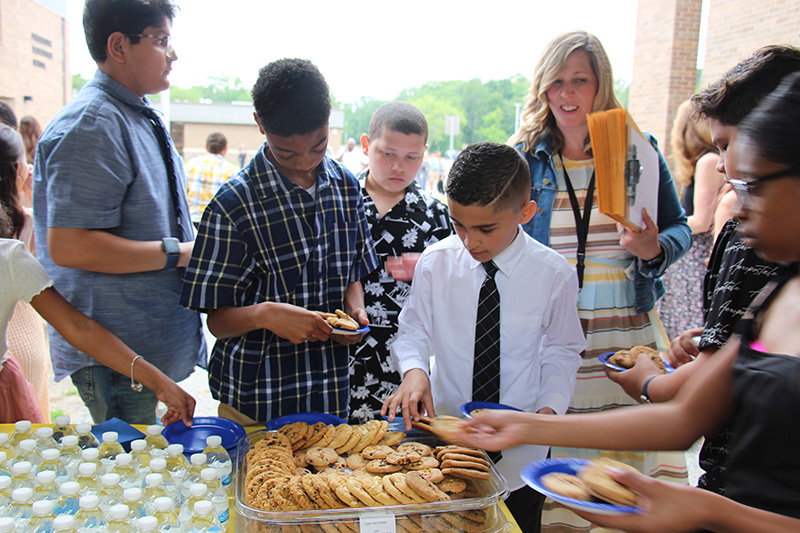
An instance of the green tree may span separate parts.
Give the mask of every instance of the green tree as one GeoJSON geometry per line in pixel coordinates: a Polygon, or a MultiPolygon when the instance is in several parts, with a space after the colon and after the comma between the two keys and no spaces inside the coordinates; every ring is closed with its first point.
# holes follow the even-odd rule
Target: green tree
{"type": "Polygon", "coordinates": [[[72,86],[73,94],[77,93],[87,82],[88,80],[84,78],[79,74],[72,74],[72,86]]]}
{"type": "Polygon", "coordinates": [[[620,78],[615,80],[614,85],[614,93],[617,99],[626,110],[628,108],[629,90],[629,83],[625,80],[620,78]]]}

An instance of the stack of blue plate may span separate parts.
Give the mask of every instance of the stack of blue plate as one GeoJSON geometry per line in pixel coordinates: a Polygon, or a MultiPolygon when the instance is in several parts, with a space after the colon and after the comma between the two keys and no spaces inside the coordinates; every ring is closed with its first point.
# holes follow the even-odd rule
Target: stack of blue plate
{"type": "Polygon", "coordinates": [[[187,427],[182,421],[175,422],[166,427],[162,433],[170,444],[182,444],[184,448],[184,453],[187,457],[195,453],[202,453],[206,446],[206,437],[216,434],[222,438],[222,445],[234,460],[239,440],[246,436],[246,432],[243,426],[231,420],[219,417],[196,417],[192,419],[193,424],[191,428],[187,427]]]}
{"type": "Polygon", "coordinates": [[[266,424],[266,430],[276,430],[286,425],[298,422],[305,422],[310,425],[320,422],[334,426],[345,423],[345,420],[337,416],[331,414],[320,412],[308,412],[286,415],[269,420],[266,424]]]}

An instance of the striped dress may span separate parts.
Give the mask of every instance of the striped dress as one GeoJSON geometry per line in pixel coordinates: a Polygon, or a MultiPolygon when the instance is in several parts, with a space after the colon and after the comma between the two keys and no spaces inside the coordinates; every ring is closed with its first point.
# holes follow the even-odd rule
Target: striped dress
{"type": "MultiPolygon", "coordinates": [[[[587,346],[577,378],[577,382],[569,413],[592,413],[636,403],[620,386],[608,379],[598,358],[600,354],[639,345],[657,346],[666,340],[665,336],[656,342],[657,336],[663,336],[663,329],[655,312],[637,314],[634,310],[634,284],[628,276],[634,257],[620,246],[616,222],[598,211],[595,193],[586,250],[584,281],[578,304],[580,320],[587,339],[587,346]]],[[[602,455],[624,461],[645,473],[657,478],[687,483],[687,476],[684,452],[616,452],[585,449],[552,447],[551,457],[573,457],[596,458],[602,455]]],[[[562,161],[557,157],[553,160],[559,179],[559,187],[553,208],[550,233],[550,246],[575,265],[577,246],[575,220],[565,183],[562,161]]],[[[545,505],[542,521],[542,531],[553,533],[572,531],[607,531],[601,528],[592,528],[591,524],[548,498],[545,505]]],[[[588,186],[593,170],[593,160],[573,161],[565,157],[564,161],[582,213],[588,186]]]]}

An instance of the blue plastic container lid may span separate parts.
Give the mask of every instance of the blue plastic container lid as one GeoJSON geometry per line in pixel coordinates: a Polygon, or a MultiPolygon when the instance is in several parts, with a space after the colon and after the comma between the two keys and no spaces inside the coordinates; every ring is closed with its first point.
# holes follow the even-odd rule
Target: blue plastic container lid
{"type": "Polygon", "coordinates": [[[235,452],[239,440],[247,435],[244,427],[237,423],[228,419],[219,417],[196,417],[192,419],[193,425],[190,429],[180,420],[167,426],[162,433],[170,444],[183,444],[185,454],[201,453],[206,448],[206,437],[214,435],[221,436],[222,441],[221,445],[230,453],[235,452]]]}
{"type": "Polygon", "coordinates": [[[287,415],[272,419],[266,423],[266,429],[271,430],[275,430],[292,423],[299,422],[305,422],[311,425],[320,422],[327,424],[331,424],[335,426],[346,422],[345,420],[337,416],[331,414],[319,412],[306,412],[287,415]]]}

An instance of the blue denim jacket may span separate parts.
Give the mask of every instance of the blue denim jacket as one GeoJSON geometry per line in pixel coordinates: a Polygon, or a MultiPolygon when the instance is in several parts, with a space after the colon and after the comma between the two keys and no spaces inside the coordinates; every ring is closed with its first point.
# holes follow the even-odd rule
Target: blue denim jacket
{"type": "MultiPolygon", "coordinates": [[[[664,288],[660,278],[668,267],[686,253],[692,244],[691,232],[684,211],[680,204],[669,169],[659,151],[660,178],[657,223],[659,230],[658,240],[664,253],[664,261],[656,268],[649,268],[637,259],[634,266],[635,301],[634,308],[637,313],[645,313],[652,309],[656,300],[664,294],[664,288]]],[[[549,246],[551,216],[558,185],[558,177],[553,162],[550,138],[544,138],[533,148],[533,154],[522,152],[522,144],[515,146],[529,163],[532,184],[531,199],[537,202],[536,216],[523,227],[526,232],[541,243],[549,246]]],[[[657,142],[651,135],[645,135],[658,152],[657,142]]]]}

